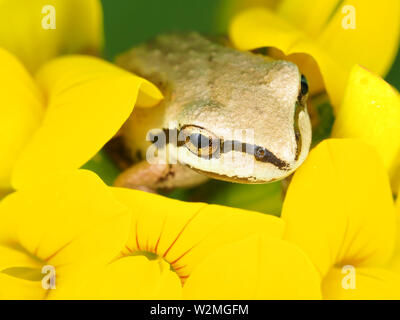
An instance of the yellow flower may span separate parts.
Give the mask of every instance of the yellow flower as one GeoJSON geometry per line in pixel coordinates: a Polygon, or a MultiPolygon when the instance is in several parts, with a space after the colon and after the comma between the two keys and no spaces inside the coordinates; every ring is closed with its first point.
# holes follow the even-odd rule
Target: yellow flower
{"type": "Polygon", "coordinates": [[[133,209],[132,229],[125,248],[121,253],[122,257],[145,252],[168,262],[184,284],[183,297],[189,299],[315,299],[320,298],[320,285],[317,273],[307,257],[295,246],[281,239],[285,225],[282,220],[273,216],[233,208],[197,203],[187,203],[141,192],[124,189],[115,189],[115,193],[122,202],[133,209]]]}
{"type": "Polygon", "coordinates": [[[80,170],[65,176],[54,177],[33,187],[18,191],[4,199],[0,204],[0,299],[99,299],[103,298],[116,299],[176,299],[182,297],[182,290],[179,278],[164,261],[149,261],[145,256],[130,256],[123,259],[114,260],[125,246],[129,236],[132,214],[131,209],[116,199],[113,190],[108,187],[91,171],[80,170]],[[45,272],[51,269],[54,276],[53,287],[49,287],[45,272]]]}
{"type": "Polygon", "coordinates": [[[61,299],[175,299],[183,298],[320,298],[320,283],[316,269],[302,251],[292,244],[282,239],[284,224],[280,218],[238,209],[198,203],[186,203],[139,191],[106,187],[96,175],[83,169],[67,175],[60,176],[13,193],[0,202],[0,298],[61,299]],[[54,268],[56,276],[55,289],[43,289],[43,276],[41,272],[44,265],[54,268]]]}
{"type": "Polygon", "coordinates": [[[54,178],[51,183],[38,183],[35,187],[20,191],[8,196],[0,204],[0,299],[34,299],[51,298],[66,295],[73,295],[75,291],[74,285],[85,275],[85,268],[92,269],[98,266],[104,265],[117,255],[128,236],[131,215],[129,209],[114,199],[111,191],[92,173],[84,171],[77,171],[67,178],[54,178]],[[48,266],[55,269],[55,289],[51,289],[46,286],[42,272],[44,266],[48,266]]]}
{"type": "Polygon", "coordinates": [[[184,287],[184,297],[191,299],[269,299],[273,300],[286,299],[321,299],[320,281],[314,268],[310,263],[309,259],[300,249],[288,242],[278,239],[269,239],[262,235],[256,235],[219,248],[204,260],[192,273],[184,287]]]}
{"type": "Polygon", "coordinates": [[[354,64],[361,64],[379,75],[383,75],[387,72],[393,61],[399,44],[400,4],[398,0],[379,1],[369,0],[348,0],[344,1],[334,0],[323,1],[309,0],[282,0],[274,11],[264,8],[255,8],[244,11],[236,16],[231,23],[230,36],[235,45],[240,49],[247,50],[263,47],[270,47],[278,49],[286,55],[288,59],[298,64],[309,80],[311,93],[320,93],[325,87],[334,106],[337,110],[344,95],[346,81],[350,71],[354,64]]]}
{"type": "Polygon", "coordinates": [[[57,299],[64,299],[129,300],[173,300],[182,299],[182,286],[179,278],[173,270],[171,270],[170,265],[162,259],[150,259],[143,255],[138,255],[124,257],[111,262],[104,267],[100,267],[98,270],[92,269],[86,273],[85,280],[79,280],[80,282],[73,293],[66,292],[56,296],[57,299]]]}
{"type": "Polygon", "coordinates": [[[158,89],[147,81],[97,58],[85,56],[72,56],[56,59],[44,65],[33,79],[16,58],[8,52],[0,48],[0,68],[2,72],[0,83],[0,189],[5,190],[12,187],[16,189],[34,183],[45,175],[79,168],[93,156],[119,129],[131,113],[134,105],[145,107],[157,104],[163,98],[158,89]]]}
{"type": "Polygon", "coordinates": [[[77,53],[97,53],[102,49],[103,37],[102,9],[100,0],[16,0],[0,0],[0,45],[14,54],[25,64],[29,71],[34,72],[45,62],[62,54],[77,53]]]}
{"type": "Polygon", "coordinates": [[[351,71],[344,99],[336,117],[332,133],[332,137],[345,138],[357,138],[363,140],[376,148],[382,159],[386,170],[390,173],[393,178],[393,190],[398,191],[398,180],[394,179],[398,168],[396,166],[400,157],[400,96],[398,92],[381,78],[371,73],[365,69],[356,65],[351,71]]]}
{"type": "Polygon", "coordinates": [[[396,235],[396,218],[389,180],[380,158],[374,149],[361,141],[349,139],[333,139],[324,141],[312,150],[308,158],[295,174],[289,187],[283,207],[282,218],[287,224],[284,238],[298,245],[310,258],[318,270],[322,281],[322,296],[327,299],[400,299],[400,274],[389,270],[389,261],[392,259],[396,235]]]}

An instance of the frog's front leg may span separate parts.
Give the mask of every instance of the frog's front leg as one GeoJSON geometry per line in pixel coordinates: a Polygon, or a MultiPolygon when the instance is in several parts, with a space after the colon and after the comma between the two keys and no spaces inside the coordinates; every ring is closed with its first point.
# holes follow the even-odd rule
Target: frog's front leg
{"type": "Polygon", "coordinates": [[[141,190],[149,192],[155,192],[159,189],[168,190],[180,187],[193,187],[206,181],[207,177],[199,174],[187,167],[181,164],[151,164],[146,161],[143,161],[133,165],[118,176],[114,184],[115,186],[141,190]]]}

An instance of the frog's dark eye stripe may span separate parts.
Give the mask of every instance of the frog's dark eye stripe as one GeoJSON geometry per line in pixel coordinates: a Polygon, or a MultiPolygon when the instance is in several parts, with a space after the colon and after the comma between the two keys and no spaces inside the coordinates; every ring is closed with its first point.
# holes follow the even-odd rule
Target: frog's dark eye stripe
{"type": "Polygon", "coordinates": [[[289,170],[290,166],[288,163],[280,159],[266,148],[256,145],[245,143],[235,140],[228,140],[224,141],[223,139],[207,137],[201,134],[196,133],[184,136],[181,140],[173,141],[176,139],[170,139],[171,136],[176,137],[180,136],[180,132],[184,130],[186,126],[179,130],[175,129],[164,129],[160,133],[165,138],[161,139],[156,135],[151,135],[150,140],[159,148],[163,148],[166,144],[170,143],[179,147],[185,146],[191,152],[197,156],[206,159],[219,158],[222,153],[226,153],[232,151],[237,151],[253,155],[256,161],[267,163],[270,163],[278,168],[282,170],[289,170]]]}
{"type": "Polygon", "coordinates": [[[222,143],[221,151],[228,152],[233,150],[242,152],[246,153],[250,155],[254,155],[255,160],[261,162],[270,163],[282,170],[289,170],[290,167],[288,163],[280,159],[267,149],[263,147],[256,145],[245,143],[238,141],[226,141],[222,143]],[[231,147],[226,148],[226,145],[230,145],[234,147],[231,147]]]}

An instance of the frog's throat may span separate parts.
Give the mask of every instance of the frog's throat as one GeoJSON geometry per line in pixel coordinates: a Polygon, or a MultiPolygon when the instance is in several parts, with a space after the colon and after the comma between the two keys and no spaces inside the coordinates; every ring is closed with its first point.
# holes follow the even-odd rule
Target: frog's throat
{"type": "MultiPolygon", "coordinates": [[[[219,139],[219,143],[216,150],[213,154],[205,156],[200,155],[196,153],[192,152],[196,156],[209,160],[213,158],[219,158],[221,153],[226,153],[231,151],[235,151],[249,154],[254,156],[254,160],[265,163],[270,163],[278,168],[283,171],[290,171],[291,167],[290,164],[276,156],[276,155],[267,149],[263,147],[256,145],[250,144],[235,140],[227,140],[219,139]],[[257,156],[255,150],[262,149],[264,153],[263,156],[257,156]]],[[[190,125],[186,125],[180,129],[162,129],[162,136],[166,139],[159,139],[159,135],[150,135],[150,141],[156,145],[158,149],[164,148],[167,144],[171,144],[177,147],[182,147],[185,145],[185,141],[180,141],[175,137],[178,137],[181,130],[190,125]],[[170,139],[171,136],[176,138],[174,139],[170,139]]]]}

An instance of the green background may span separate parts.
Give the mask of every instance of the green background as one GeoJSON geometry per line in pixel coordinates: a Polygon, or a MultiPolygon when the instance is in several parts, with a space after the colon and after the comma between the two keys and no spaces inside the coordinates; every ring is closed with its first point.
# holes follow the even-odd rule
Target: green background
{"type": "Polygon", "coordinates": [[[220,5],[224,2],[220,0],[110,0],[103,0],[106,45],[105,50],[106,57],[110,59],[127,49],[158,34],[170,31],[187,30],[196,30],[205,33],[216,33],[217,20],[220,5]]]}
{"type": "MultiPolygon", "coordinates": [[[[113,60],[115,56],[131,47],[160,33],[182,30],[194,30],[211,35],[222,34],[227,22],[223,21],[229,8],[237,0],[107,0],[103,0],[105,35],[105,55],[107,59],[113,60]]],[[[168,195],[175,198],[194,201],[204,201],[254,210],[279,215],[281,208],[283,191],[280,182],[266,185],[245,185],[233,184],[214,180],[193,190],[176,190],[168,195]]],[[[110,183],[119,171],[109,163],[98,161],[92,161],[87,166],[101,175],[106,182],[110,183]]],[[[388,82],[400,90],[400,56],[399,54],[387,78],[388,82]]],[[[332,115],[324,109],[320,109],[327,121],[326,127],[328,128],[333,120],[332,115]]]]}

